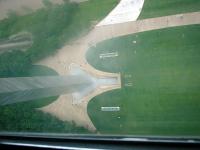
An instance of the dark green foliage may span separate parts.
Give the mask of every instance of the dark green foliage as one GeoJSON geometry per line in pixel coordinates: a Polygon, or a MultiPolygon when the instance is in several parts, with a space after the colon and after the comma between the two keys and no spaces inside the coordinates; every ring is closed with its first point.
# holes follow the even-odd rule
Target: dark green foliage
{"type": "MultiPolygon", "coordinates": [[[[65,122],[61,121],[49,114],[46,114],[36,109],[47,105],[51,103],[56,100],[59,96],[53,96],[55,97],[44,98],[42,99],[25,102],[4,106],[0,106],[0,131],[19,132],[23,132],[21,131],[28,132],[46,132],[50,133],[54,132],[59,133],[88,133],[88,131],[82,127],[78,127],[77,128],[75,124],[69,122],[65,122]]],[[[57,75],[57,73],[53,70],[49,68],[42,66],[34,65],[29,68],[22,76],[42,76],[53,75],[57,75]]]]}
{"type": "Polygon", "coordinates": [[[29,69],[31,65],[30,63],[30,59],[31,58],[27,57],[26,53],[19,51],[15,51],[11,53],[4,53],[0,55],[0,77],[16,77],[24,74],[29,69]]]}
{"type": "Polygon", "coordinates": [[[42,112],[26,105],[24,104],[15,104],[17,105],[12,105],[0,107],[0,131],[19,132],[33,132],[60,133],[79,133],[79,134],[83,133],[87,133],[89,132],[85,129],[80,127],[76,127],[73,123],[65,122],[61,121],[56,118],[42,112]]]}
{"type": "MultiPolygon", "coordinates": [[[[71,3],[67,0],[62,4],[53,5],[47,0],[42,2],[44,3],[46,7],[25,16],[16,16],[15,13],[11,12],[8,19],[0,20],[0,39],[3,40],[8,39],[9,36],[25,31],[31,33],[33,37],[33,45],[26,52],[16,51],[5,53],[0,55],[0,77],[15,77],[49,75],[57,75],[57,73],[48,68],[40,66],[32,66],[32,64],[43,58],[53,54],[67,42],[88,32],[92,25],[92,21],[97,21],[103,18],[118,2],[118,0],[92,0],[79,4],[71,3]]],[[[88,133],[88,131],[81,127],[76,127],[74,123],[60,121],[48,114],[45,114],[34,108],[38,108],[49,104],[58,98],[56,96],[44,99],[21,103],[14,105],[0,107],[0,131],[28,131],[33,132],[76,133],[88,133]]]]}
{"type": "Polygon", "coordinates": [[[61,5],[53,5],[49,7],[41,9],[36,12],[23,16],[12,16],[0,22],[0,38],[5,39],[14,34],[25,31],[32,33],[33,39],[33,43],[32,47],[25,52],[17,51],[19,52],[11,52],[0,55],[0,77],[9,76],[17,76],[24,73],[22,71],[26,70],[29,65],[38,60],[54,53],[62,45],[59,41],[59,37],[63,31],[68,25],[77,7],[76,3],[65,3],[61,5]]]}
{"type": "Polygon", "coordinates": [[[48,0],[42,0],[43,3],[45,7],[52,7],[53,6],[52,2],[51,2],[48,0]]]}

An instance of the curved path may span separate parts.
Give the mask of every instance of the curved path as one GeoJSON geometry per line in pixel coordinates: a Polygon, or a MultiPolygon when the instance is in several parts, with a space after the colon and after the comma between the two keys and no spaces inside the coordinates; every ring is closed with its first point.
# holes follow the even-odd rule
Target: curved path
{"type": "Polygon", "coordinates": [[[161,17],[155,18],[146,19],[137,21],[133,21],[125,23],[111,25],[103,26],[96,26],[94,30],[90,33],[89,37],[87,40],[93,43],[97,43],[102,41],[105,40],[112,38],[136,33],[141,32],[153,30],[166,28],[179,26],[196,24],[200,24],[200,12],[194,12],[192,13],[187,13],[174,15],[161,17]]]}
{"type": "MultiPolygon", "coordinates": [[[[200,12],[193,12],[195,13],[190,13],[154,18],[124,23],[112,25],[102,26],[96,26],[89,34],[82,38],[70,44],[65,46],[61,49],[53,56],[47,58],[38,63],[38,64],[47,66],[52,68],[57,71],[61,75],[67,75],[70,71],[69,67],[72,62],[78,64],[92,74],[98,76],[120,76],[120,74],[114,74],[102,72],[95,69],[88,64],[86,58],[85,60],[85,55],[87,51],[91,46],[95,46],[99,42],[112,38],[135,33],[153,30],[172,27],[179,26],[196,24],[200,24],[200,12]]],[[[113,89],[120,88],[121,84],[115,87],[108,87],[100,88],[86,97],[83,102],[77,105],[73,105],[72,100],[72,95],[61,95],[58,100],[51,104],[40,109],[45,112],[50,113],[55,116],[64,121],[72,121],[76,123],[76,125],[85,127],[92,131],[96,130],[87,113],[87,105],[90,100],[95,96],[103,92],[113,89]]]]}

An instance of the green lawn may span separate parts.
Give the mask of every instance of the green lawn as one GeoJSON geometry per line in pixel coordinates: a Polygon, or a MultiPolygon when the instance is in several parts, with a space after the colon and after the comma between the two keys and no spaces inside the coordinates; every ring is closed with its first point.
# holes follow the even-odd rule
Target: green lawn
{"type": "Polygon", "coordinates": [[[116,90],[101,94],[90,101],[88,108],[89,115],[97,129],[100,133],[109,134],[123,134],[146,135],[200,135],[200,121],[199,117],[200,111],[200,66],[199,68],[200,60],[200,25],[194,25],[190,26],[186,26],[152,31],[126,36],[105,41],[90,49],[87,54],[87,59],[89,63],[99,70],[110,72],[120,72],[122,77],[122,89],[116,90]],[[101,112],[101,106],[120,106],[121,110],[118,112],[101,112]],[[114,58],[99,59],[99,54],[106,53],[109,52],[118,52],[119,56],[114,58]],[[131,88],[124,85],[130,83],[130,82],[134,84],[131,88]]]}
{"type": "Polygon", "coordinates": [[[145,0],[144,5],[144,6],[141,13],[139,17],[139,19],[151,18],[163,16],[172,15],[176,14],[183,13],[191,12],[200,11],[200,1],[198,0],[145,0]]]}

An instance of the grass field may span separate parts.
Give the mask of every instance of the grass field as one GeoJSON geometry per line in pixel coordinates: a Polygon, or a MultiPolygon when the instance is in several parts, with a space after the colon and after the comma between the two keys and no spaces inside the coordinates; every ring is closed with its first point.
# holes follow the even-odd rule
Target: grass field
{"type": "Polygon", "coordinates": [[[183,13],[191,12],[200,11],[200,1],[198,0],[145,0],[143,8],[141,13],[139,17],[139,19],[151,18],[163,16],[172,15],[176,14],[183,13]]]}
{"type": "Polygon", "coordinates": [[[200,109],[200,66],[200,45],[199,41],[200,37],[200,25],[193,25],[191,26],[186,26],[152,31],[121,37],[105,41],[90,49],[87,54],[87,59],[89,63],[99,70],[110,72],[120,72],[122,77],[122,89],[116,90],[101,94],[90,101],[88,108],[88,113],[95,126],[100,133],[109,134],[123,134],[146,135],[200,135],[200,121],[199,117],[200,109]],[[101,112],[101,106],[120,106],[121,110],[118,112],[101,112]],[[118,52],[119,56],[114,58],[100,59],[98,54],[107,53],[110,52],[118,52]],[[133,87],[126,87],[127,83],[132,83],[133,87]]]}

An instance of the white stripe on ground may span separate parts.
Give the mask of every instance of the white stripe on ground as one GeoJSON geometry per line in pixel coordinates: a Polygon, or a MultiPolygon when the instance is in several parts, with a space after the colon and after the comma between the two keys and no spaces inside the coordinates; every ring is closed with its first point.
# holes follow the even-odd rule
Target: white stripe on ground
{"type": "Polygon", "coordinates": [[[115,24],[127,22],[132,21],[136,21],[139,16],[143,6],[144,2],[144,0],[121,0],[119,4],[102,20],[97,26],[101,26],[115,24]]]}
{"type": "Polygon", "coordinates": [[[174,15],[162,17],[146,19],[144,20],[134,21],[123,23],[111,25],[103,26],[96,26],[94,30],[92,31],[88,37],[87,41],[88,41],[91,43],[96,43],[112,38],[122,36],[136,33],[141,32],[153,30],[166,28],[180,26],[196,24],[200,24],[200,12],[192,12],[194,13],[189,13],[174,15]]]}

